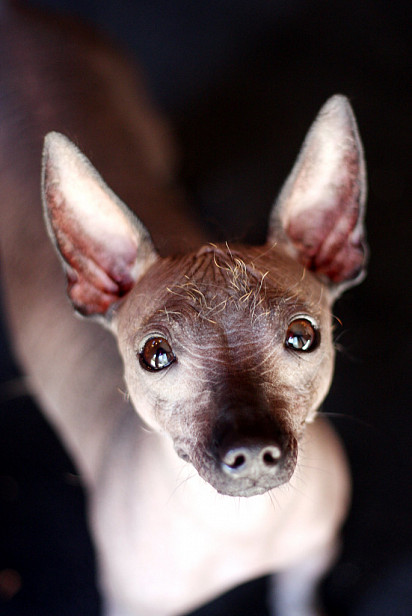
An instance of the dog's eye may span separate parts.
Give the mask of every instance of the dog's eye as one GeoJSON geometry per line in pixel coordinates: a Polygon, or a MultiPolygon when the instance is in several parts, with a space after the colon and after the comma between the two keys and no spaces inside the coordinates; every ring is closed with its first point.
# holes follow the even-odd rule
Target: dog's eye
{"type": "Polygon", "coordinates": [[[139,355],[140,363],[143,368],[149,371],[159,371],[166,368],[174,362],[176,358],[169,343],[165,338],[159,336],[155,336],[148,339],[145,343],[139,355]]]}
{"type": "Polygon", "coordinates": [[[319,340],[319,333],[308,319],[304,318],[297,318],[289,324],[286,335],[285,346],[290,349],[298,351],[305,351],[314,350],[318,344],[319,340]]]}

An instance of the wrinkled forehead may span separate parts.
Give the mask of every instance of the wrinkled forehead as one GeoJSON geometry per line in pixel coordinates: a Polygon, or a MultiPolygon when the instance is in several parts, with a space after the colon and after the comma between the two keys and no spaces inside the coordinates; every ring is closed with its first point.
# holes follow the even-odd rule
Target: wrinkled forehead
{"type": "Polygon", "coordinates": [[[176,305],[187,304],[201,319],[212,321],[220,314],[222,319],[227,314],[247,309],[256,309],[258,304],[262,306],[266,288],[265,280],[268,272],[259,270],[254,264],[228,249],[222,250],[215,247],[205,247],[195,255],[192,260],[188,262],[184,275],[175,280],[174,284],[168,286],[165,300],[166,308],[172,309],[176,305]]]}
{"type": "Polygon", "coordinates": [[[297,312],[309,312],[320,318],[325,310],[324,286],[308,272],[280,249],[272,248],[269,252],[266,247],[244,249],[240,252],[227,246],[210,245],[202,248],[196,253],[163,259],[152,267],[131,294],[129,302],[131,318],[138,318],[141,322],[162,315],[174,321],[195,315],[202,321],[211,323],[237,320],[237,316],[249,316],[253,322],[258,318],[275,316],[280,311],[291,316],[297,312]],[[137,310],[139,314],[132,314],[137,310]]]}

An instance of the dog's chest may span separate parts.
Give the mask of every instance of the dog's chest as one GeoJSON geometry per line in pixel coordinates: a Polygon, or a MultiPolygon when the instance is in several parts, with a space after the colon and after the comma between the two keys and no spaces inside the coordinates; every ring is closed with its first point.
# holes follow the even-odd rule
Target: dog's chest
{"type": "MultiPolygon", "coordinates": [[[[123,596],[139,615],[165,615],[165,605],[171,614],[185,612],[231,587],[248,579],[289,566],[319,543],[321,534],[331,532],[321,512],[322,504],[315,493],[319,490],[307,477],[297,476],[291,485],[261,496],[249,498],[222,497],[200,479],[190,465],[183,464],[159,437],[135,432],[130,424],[116,439],[118,446],[112,447],[112,454],[106,465],[102,481],[92,502],[93,525],[104,586],[113,597],[123,596]]],[[[325,468],[331,469],[330,460],[325,468]]]]}

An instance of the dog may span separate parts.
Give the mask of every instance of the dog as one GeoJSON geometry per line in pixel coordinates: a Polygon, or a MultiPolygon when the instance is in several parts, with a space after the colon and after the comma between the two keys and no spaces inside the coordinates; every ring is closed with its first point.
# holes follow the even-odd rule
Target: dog
{"type": "Polygon", "coordinates": [[[257,246],[233,243],[211,244],[185,212],[183,193],[170,182],[174,159],[165,122],[151,105],[144,88],[121,57],[88,31],[9,9],[2,15],[1,118],[2,254],[7,306],[17,357],[28,376],[31,389],[77,465],[87,491],[90,528],[97,553],[100,583],[106,616],[174,616],[192,610],[238,584],[265,574],[277,574],[269,600],[273,616],[311,616],[319,613],[316,585],[334,558],[339,529],[348,508],[350,485],[345,457],[336,434],[318,412],[331,384],[334,361],[332,306],[341,293],[364,278],[367,254],[363,223],[367,180],[362,147],[351,105],[342,94],[327,100],[309,131],[296,162],[271,211],[266,244],[257,246]],[[115,195],[82,152],[63,133],[70,135],[103,170],[124,201],[115,195]],[[42,162],[43,222],[37,202],[40,160],[36,150],[46,132],[42,162]],[[71,303],[65,301],[64,283],[71,303]]]}

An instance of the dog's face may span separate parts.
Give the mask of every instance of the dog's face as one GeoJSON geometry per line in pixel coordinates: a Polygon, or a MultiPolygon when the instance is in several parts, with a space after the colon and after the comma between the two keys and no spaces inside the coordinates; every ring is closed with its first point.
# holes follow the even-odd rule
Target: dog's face
{"type": "Polygon", "coordinates": [[[118,312],[116,326],[120,351],[124,360],[126,381],[131,398],[143,419],[153,428],[169,435],[179,456],[193,464],[199,474],[221,493],[240,496],[259,494],[288,481],[295,469],[299,441],[307,421],[311,421],[329,388],[333,367],[333,354],[329,293],[323,284],[287,255],[280,246],[242,249],[241,253],[226,246],[216,247],[202,248],[198,253],[175,259],[159,260],[138,283],[118,312]]]}
{"type": "Polygon", "coordinates": [[[108,188],[90,164],[70,142],[61,135],[50,134],[44,149],[43,192],[47,225],[67,275],[69,295],[76,310],[85,316],[98,317],[116,335],[124,362],[127,385],[137,411],[150,426],[169,435],[179,456],[191,462],[201,476],[220,492],[230,495],[256,495],[288,481],[295,468],[298,444],[306,422],[312,420],[329,387],[333,366],[330,311],[333,300],[346,288],[362,280],[366,257],[363,223],[366,182],[362,148],[353,114],[345,98],[336,95],[325,104],[308,134],[301,153],[272,210],[267,243],[262,248],[210,246],[188,256],[160,259],[145,228],[108,188]]]}

